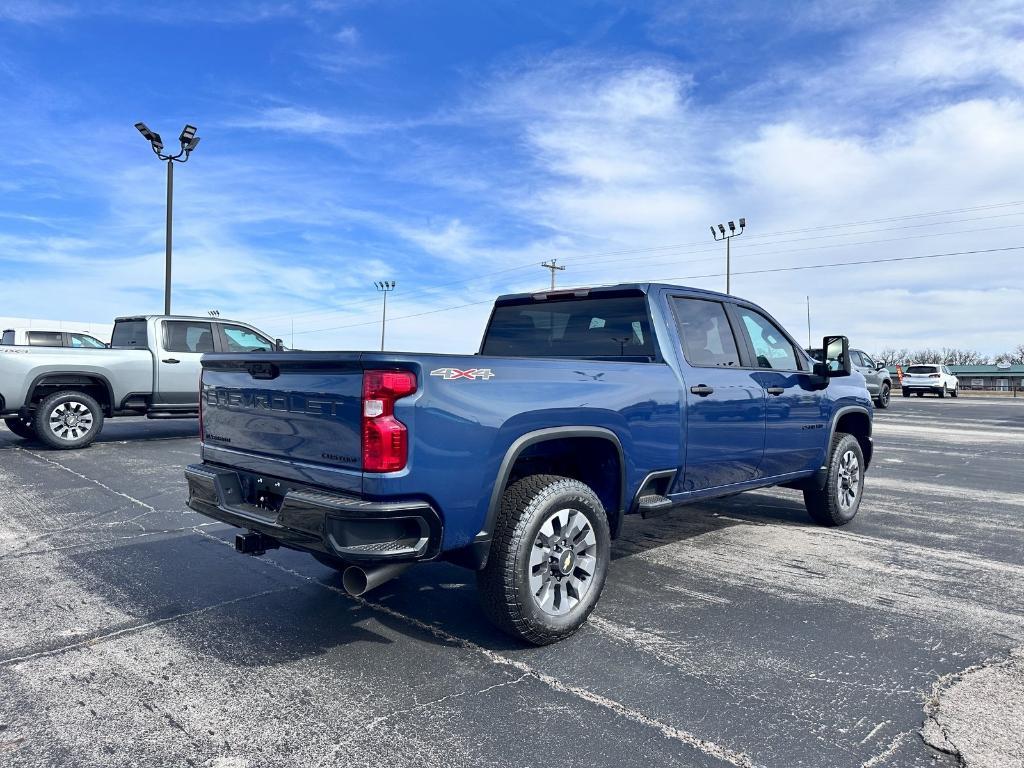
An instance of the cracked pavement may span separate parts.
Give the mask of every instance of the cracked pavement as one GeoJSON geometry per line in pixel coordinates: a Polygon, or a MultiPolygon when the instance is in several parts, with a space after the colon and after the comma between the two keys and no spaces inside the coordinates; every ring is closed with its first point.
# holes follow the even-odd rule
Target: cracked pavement
{"type": "Polygon", "coordinates": [[[232,552],[234,530],[186,510],[182,468],[197,458],[196,423],[114,419],[94,446],[83,451],[49,452],[0,430],[0,765],[8,766],[477,766],[616,765],[677,766],[1022,766],[1021,749],[1024,627],[1024,401],[912,399],[876,415],[876,454],[859,517],[843,530],[811,526],[796,492],[772,489],[679,509],[660,519],[626,521],[599,609],[582,632],[555,647],[527,648],[494,631],[479,612],[472,573],[441,563],[416,567],[360,600],[344,596],[339,575],[305,555],[280,549],[258,559],[232,552]]]}

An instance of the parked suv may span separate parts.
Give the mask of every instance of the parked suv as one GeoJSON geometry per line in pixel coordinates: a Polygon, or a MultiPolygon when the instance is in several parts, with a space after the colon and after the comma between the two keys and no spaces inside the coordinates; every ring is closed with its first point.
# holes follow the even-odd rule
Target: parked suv
{"type": "Polygon", "coordinates": [[[957,377],[943,364],[916,364],[908,367],[904,373],[901,384],[903,397],[909,397],[912,392],[921,397],[926,392],[930,392],[944,398],[948,392],[952,397],[958,397],[959,383],[957,377]]]}
{"type": "MultiPolygon", "coordinates": [[[[891,376],[885,365],[875,362],[865,351],[852,349],[849,350],[852,368],[863,375],[866,387],[877,408],[889,408],[892,384],[891,376]]],[[[829,363],[831,368],[839,367],[839,362],[832,359],[825,361],[820,348],[809,348],[805,350],[816,360],[829,363]]]]}

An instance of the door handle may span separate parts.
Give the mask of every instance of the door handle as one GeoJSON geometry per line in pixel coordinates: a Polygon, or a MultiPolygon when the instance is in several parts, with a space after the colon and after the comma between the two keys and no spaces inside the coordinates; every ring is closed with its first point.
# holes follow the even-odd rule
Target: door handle
{"type": "Polygon", "coordinates": [[[707,385],[703,385],[690,386],[690,392],[694,394],[702,397],[707,396],[714,392],[714,388],[707,385]]]}
{"type": "Polygon", "coordinates": [[[173,358],[168,358],[162,360],[163,363],[174,364],[176,364],[180,362],[180,360],[173,358]]]}
{"type": "Polygon", "coordinates": [[[773,395],[780,395],[785,393],[785,387],[768,387],[766,390],[767,393],[773,395]]]}

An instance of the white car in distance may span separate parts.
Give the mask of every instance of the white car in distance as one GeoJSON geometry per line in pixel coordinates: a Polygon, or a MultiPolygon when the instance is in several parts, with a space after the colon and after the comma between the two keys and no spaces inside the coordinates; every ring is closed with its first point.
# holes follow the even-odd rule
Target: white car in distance
{"type": "Polygon", "coordinates": [[[945,365],[939,364],[915,364],[910,366],[904,371],[901,384],[903,397],[908,397],[913,393],[920,397],[929,392],[944,398],[947,394],[957,398],[959,390],[959,381],[945,365]]]}

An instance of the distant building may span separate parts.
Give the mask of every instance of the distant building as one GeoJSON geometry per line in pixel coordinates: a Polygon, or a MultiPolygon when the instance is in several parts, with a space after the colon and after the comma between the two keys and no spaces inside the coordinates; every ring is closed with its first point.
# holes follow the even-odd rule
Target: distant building
{"type": "Polygon", "coordinates": [[[1008,391],[1013,389],[1024,390],[1024,365],[988,364],[980,365],[947,365],[959,380],[961,388],[1008,391]]]}

